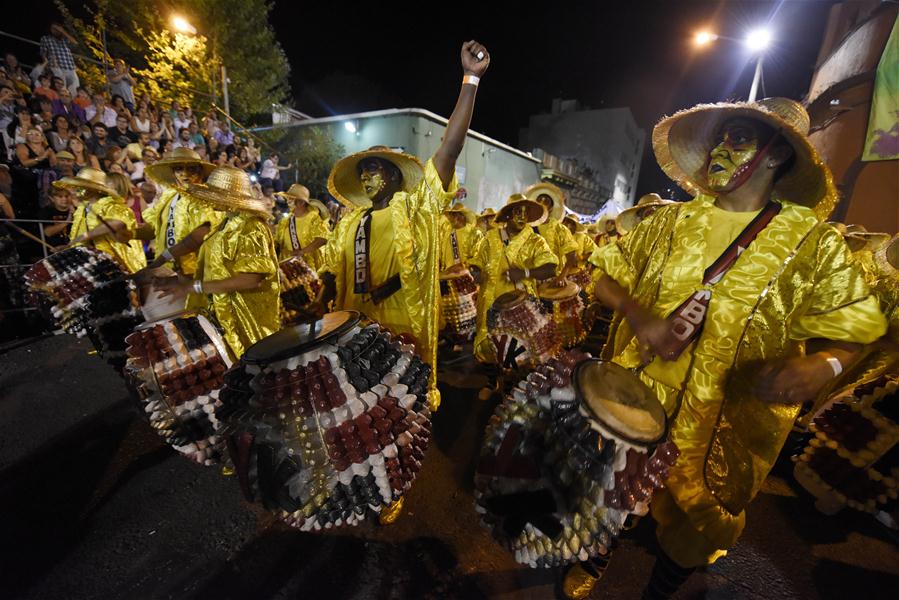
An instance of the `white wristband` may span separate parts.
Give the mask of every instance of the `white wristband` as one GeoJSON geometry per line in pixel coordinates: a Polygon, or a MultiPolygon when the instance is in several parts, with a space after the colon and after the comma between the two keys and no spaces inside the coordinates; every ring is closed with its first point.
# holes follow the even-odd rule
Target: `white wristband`
{"type": "Polygon", "coordinates": [[[524,276],[526,279],[530,279],[530,273],[529,269],[525,268],[524,271],[524,276]]]}
{"type": "Polygon", "coordinates": [[[196,294],[200,294],[201,295],[204,293],[203,288],[203,281],[198,279],[193,281],[193,290],[196,294]]]}
{"type": "Polygon", "coordinates": [[[463,85],[468,84],[473,85],[476,87],[479,85],[480,77],[473,75],[465,75],[463,78],[463,85]]]}
{"type": "Polygon", "coordinates": [[[841,362],[837,358],[826,352],[822,352],[821,354],[825,359],[830,366],[833,371],[835,377],[839,376],[843,371],[843,366],[841,362]]]}

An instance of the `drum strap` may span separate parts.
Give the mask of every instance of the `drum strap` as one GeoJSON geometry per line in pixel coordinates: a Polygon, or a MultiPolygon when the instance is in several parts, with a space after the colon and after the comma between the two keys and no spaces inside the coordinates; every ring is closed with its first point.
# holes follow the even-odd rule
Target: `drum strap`
{"type": "Polygon", "coordinates": [[[450,237],[453,255],[454,261],[457,265],[461,261],[456,232],[457,231],[453,230],[450,237]]]}
{"type": "Polygon", "coordinates": [[[781,210],[781,204],[769,201],[756,217],[749,223],[717,259],[705,271],[702,283],[704,287],[697,291],[669,315],[668,320],[671,324],[673,334],[660,352],[661,356],[667,360],[676,360],[683,352],[701,333],[707,313],[711,297],[711,287],[718,283],[737,260],[742,253],[781,210]]]}
{"type": "Polygon", "coordinates": [[[169,206],[168,214],[166,226],[165,238],[166,250],[172,247],[176,244],[175,233],[175,214],[176,206],[180,198],[180,194],[176,194],[169,206]]]}
{"type": "Polygon", "coordinates": [[[290,215],[289,218],[290,219],[288,227],[289,231],[292,248],[295,251],[300,250],[301,246],[298,238],[296,224],[296,218],[292,215],[290,215]]]}

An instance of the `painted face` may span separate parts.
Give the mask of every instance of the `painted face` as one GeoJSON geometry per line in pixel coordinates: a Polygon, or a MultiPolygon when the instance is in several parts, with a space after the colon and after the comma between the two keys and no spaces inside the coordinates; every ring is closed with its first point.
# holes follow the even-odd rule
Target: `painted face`
{"type": "Polygon", "coordinates": [[[511,211],[510,220],[515,227],[520,230],[527,226],[529,224],[527,207],[526,205],[521,205],[516,207],[511,211]]]}
{"type": "Polygon", "coordinates": [[[173,176],[176,182],[180,186],[186,186],[192,183],[199,183],[201,172],[197,167],[191,166],[177,166],[172,169],[173,176]]]}
{"type": "Polygon", "coordinates": [[[760,146],[758,128],[752,121],[744,119],[734,119],[724,124],[718,136],[717,144],[710,152],[707,173],[709,185],[713,191],[728,191],[740,186],[749,174],[751,166],[759,151],[760,146]]]}
{"type": "Polygon", "coordinates": [[[364,192],[368,198],[374,201],[382,195],[387,186],[387,175],[386,170],[380,162],[372,160],[373,161],[366,161],[362,166],[362,170],[360,174],[360,182],[364,192]]]}
{"type": "Polygon", "coordinates": [[[552,211],[554,204],[552,197],[546,194],[541,194],[537,197],[537,201],[545,207],[548,213],[552,211]]]}

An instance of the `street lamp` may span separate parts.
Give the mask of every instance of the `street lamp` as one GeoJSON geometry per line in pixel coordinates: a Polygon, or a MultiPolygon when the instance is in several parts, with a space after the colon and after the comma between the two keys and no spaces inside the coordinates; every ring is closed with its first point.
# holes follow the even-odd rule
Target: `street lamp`
{"type": "MultiPolygon", "coordinates": [[[[224,111],[226,115],[230,116],[228,82],[227,72],[224,63],[218,56],[213,43],[212,49],[214,61],[219,63],[221,67],[222,84],[224,111]]],[[[197,34],[197,29],[188,21],[183,17],[174,13],[171,17],[171,23],[176,32],[192,36],[197,34]]],[[[215,79],[213,75],[213,84],[215,84],[215,79]]]]}
{"type": "Polygon", "coordinates": [[[701,31],[696,33],[694,37],[694,43],[698,46],[704,46],[717,40],[718,36],[712,32],[706,31],[701,31]]]}
{"type": "Polygon", "coordinates": [[[752,102],[756,101],[759,86],[762,78],[762,73],[764,53],[772,41],[772,33],[768,29],[758,28],[749,32],[744,40],[739,40],[725,36],[721,36],[712,32],[704,30],[697,32],[693,39],[695,46],[704,47],[720,39],[743,44],[749,51],[757,55],[755,71],[749,94],[748,101],[752,102]]]}

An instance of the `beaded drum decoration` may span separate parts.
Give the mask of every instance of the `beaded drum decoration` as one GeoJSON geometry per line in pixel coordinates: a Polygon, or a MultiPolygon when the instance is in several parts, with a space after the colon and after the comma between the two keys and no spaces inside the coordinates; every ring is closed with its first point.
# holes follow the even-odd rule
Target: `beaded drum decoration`
{"type": "Polygon", "coordinates": [[[440,274],[441,307],[443,328],[442,335],[451,339],[463,341],[470,341],[475,335],[477,315],[477,299],[478,287],[469,271],[465,269],[449,269],[440,274]]]}
{"type": "Polygon", "coordinates": [[[321,290],[322,284],[315,271],[299,256],[294,256],[280,263],[279,270],[281,289],[281,322],[283,327],[303,320],[308,316],[307,307],[317,296],[321,290]]]}
{"type": "Polygon", "coordinates": [[[546,362],[516,385],[489,421],[475,479],[476,509],[496,539],[513,553],[517,562],[534,567],[554,567],[606,554],[629,514],[645,515],[652,493],[662,486],[679,453],[673,443],[666,440],[666,416],[659,402],[634,374],[614,364],[597,360],[577,350],[569,350],[546,362]]]}
{"type": "Polygon", "coordinates": [[[580,294],[580,288],[572,281],[563,286],[543,286],[538,291],[543,312],[555,323],[556,334],[563,348],[570,348],[579,344],[586,338],[588,331],[585,325],[585,306],[580,294]]]}
{"type": "Polygon", "coordinates": [[[323,319],[286,328],[249,348],[238,365],[226,374],[226,384],[220,396],[223,405],[218,411],[241,489],[248,501],[259,503],[288,524],[307,532],[360,523],[389,505],[409,489],[418,472],[432,433],[427,397],[430,368],[414,353],[414,347],[373,323],[365,324],[355,311],[342,311],[325,315],[323,319]]]}
{"type": "Polygon", "coordinates": [[[519,290],[514,290],[498,297],[488,311],[487,316],[488,334],[494,346],[498,364],[504,369],[511,370],[522,368],[533,368],[559,352],[561,345],[555,323],[544,315],[537,299],[519,290]]]}

